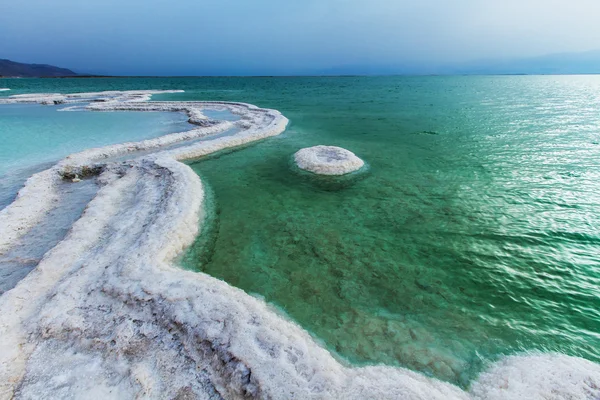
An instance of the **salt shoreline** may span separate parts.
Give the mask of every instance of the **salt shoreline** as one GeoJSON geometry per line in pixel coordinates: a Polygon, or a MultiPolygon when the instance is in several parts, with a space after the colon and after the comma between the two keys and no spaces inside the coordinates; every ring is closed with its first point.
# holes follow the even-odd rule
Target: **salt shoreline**
{"type": "Polygon", "coordinates": [[[238,146],[282,133],[289,121],[278,112],[240,103],[202,102],[148,102],[151,96],[162,91],[134,91],[64,95],[60,94],[20,95],[0,99],[0,104],[23,102],[70,105],[71,110],[82,109],[80,102],[96,100],[84,108],[90,111],[184,111],[199,128],[135,143],[127,143],[88,150],[69,156],[51,168],[31,177],[12,204],[0,212],[0,253],[6,252],[46,214],[58,196],[58,184],[73,174],[99,173],[100,189],[64,240],[46,254],[36,269],[11,290],[0,297],[0,399],[41,397],[166,398],[190,396],[200,398],[398,398],[422,399],[515,398],[587,398],[600,395],[600,365],[578,358],[551,354],[513,355],[494,364],[466,390],[403,368],[376,366],[356,368],[341,364],[298,325],[273,311],[268,304],[205,274],[181,270],[175,264],[176,257],[194,241],[204,216],[204,191],[201,178],[179,160],[201,157],[229,147],[238,146]],[[204,116],[201,109],[221,107],[241,116],[241,121],[213,123],[204,116]],[[223,132],[234,125],[240,129],[236,134],[165,150],[170,145],[223,132]],[[133,159],[126,163],[110,161],[129,154],[133,159]],[[153,152],[135,158],[137,151],[153,152]]]}

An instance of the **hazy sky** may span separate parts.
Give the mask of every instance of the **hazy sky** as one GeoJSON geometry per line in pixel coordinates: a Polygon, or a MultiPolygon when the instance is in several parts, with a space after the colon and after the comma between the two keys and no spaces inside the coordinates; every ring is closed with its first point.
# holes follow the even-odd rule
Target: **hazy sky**
{"type": "Polygon", "coordinates": [[[253,0],[20,0],[0,2],[0,57],[25,62],[50,63],[83,72],[107,74],[160,74],[187,75],[210,74],[282,74],[309,73],[347,65],[410,65],[424,63],[450,63],[489,58],[503,58],[600,49],[600,0],[253,0]]]}

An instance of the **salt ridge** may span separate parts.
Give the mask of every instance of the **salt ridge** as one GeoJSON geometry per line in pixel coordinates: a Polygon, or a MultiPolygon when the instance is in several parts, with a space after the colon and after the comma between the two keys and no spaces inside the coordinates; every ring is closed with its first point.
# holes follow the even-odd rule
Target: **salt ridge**
{"type": "Polygon", "coordinates": [[[551,354],[534,354],[509,357],[494,364],[466,390],[403,368],[380,366],[354,368],[340,364],[303,329],[272,310],[268,304],[203,273],[186,272],[175,265],[176,257],[194,241],[204,216],[204,190],[199,176],[178,160],[196,157],[282,133],[289,121],[278,112],[241,103],[147,102],[159,90],[68,95],[57,94],[12,96],[0,102],[27,102],[49,104],[73,104],[92,99],[97,100],[85,108],[92,111],[185,111],[198,125],[205,125],[202,108],[221,107],[242,116],[239,133],[164,151],[166,145],[223,131],[230,125],[221,123],[145,141],[92,149],[67,157],[51,169],[32,176],[13,203],[0,213],[0,252],[10,247],[16,238],[35,224],[51,204],[62,175],[101,165],[101,188],[64,240],[46,254],[35,270],[0,299],[0,398],[180,398],[369,399],[432,399],[597,398],[600,394],[600,366],[583,359],[551,354]],[[113,157],[130,154],[134,159],[127,163],[110,162],[113,157]],[[135,150],[156,150],[151,154],[135,157],[135,150]]]}

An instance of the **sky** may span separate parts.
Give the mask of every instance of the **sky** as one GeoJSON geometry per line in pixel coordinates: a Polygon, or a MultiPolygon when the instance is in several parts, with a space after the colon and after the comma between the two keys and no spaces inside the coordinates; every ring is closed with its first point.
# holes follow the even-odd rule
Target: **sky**
{"type": "Polygon", "coordinates": [[[45,63],[69,68],[81,73],[124,75],[285,75],[322,73],[345,69],[366,72],[380,68],[399,68],[460,63],[483,59],[506,59],[567,52],[579,52],[600,48],[600,0],[252,0],[28,0],[10,1],[0,1],[0,57],[22,62],[45,63]]]}

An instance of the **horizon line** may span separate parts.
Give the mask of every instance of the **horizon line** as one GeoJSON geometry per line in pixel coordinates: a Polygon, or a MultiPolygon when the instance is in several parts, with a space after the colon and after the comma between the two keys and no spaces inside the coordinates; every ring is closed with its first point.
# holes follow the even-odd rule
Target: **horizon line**
{"type": "Polygon", "coordinates": [[[381,74],[318,74],[296,75],[107,75],[81,74],[73,76],[45,76],[33,77],[11,76],[0,76],[0,79],[95,79],[118,78],[297,78],[310,77],[314,78],[325,77],[433,77],[438,76],[442,77],[471,76],[575,76],[600,75],[600,72],[589,72],[585,73],[466,73],[462,74],[458,73],[419,74],[415,73],[381,74]]]}

